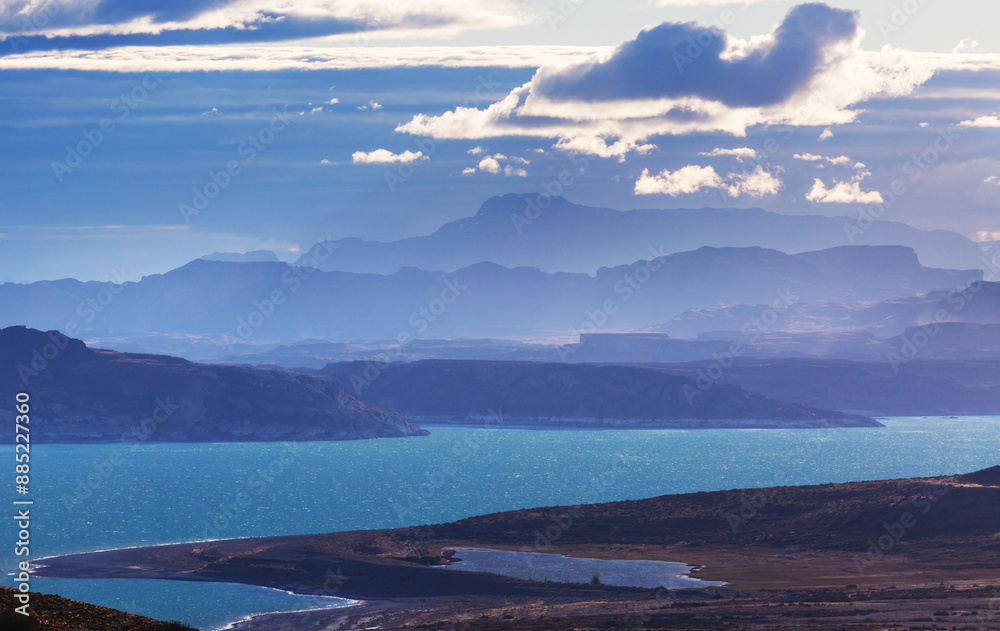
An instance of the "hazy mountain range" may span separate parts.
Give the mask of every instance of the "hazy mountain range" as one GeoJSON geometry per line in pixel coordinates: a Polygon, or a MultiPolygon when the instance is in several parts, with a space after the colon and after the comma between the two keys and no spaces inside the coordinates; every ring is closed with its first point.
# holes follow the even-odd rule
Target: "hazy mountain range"
{"type": "Polygon", "coordinates": [[[408,268],[387,275],[321,271],[279,263],[233,263],[198,260],[172,271],[120,285],[70,280],[0,285],[0,325],[23,324],[42,329],[61,329],[72,335],[114,336],[130,333],[224,336],[231,343],[268,341],[390,339],[433,337],[532,337],[565,336],[592,329],[629,330],[659,325],[690,309],[739,304],[787,305],[820,301],[880,301],[953,288],[981,277],[978,270],[948,270],[923,267],[912,250],[899,246],[854,246],[790,255],[762,248],[704,248],[600,270],[593,276],[581,273],[548,273],[535,268],[510,268],[483,262],[451,273],[408,268]]]}
{"type": "Polygon", "coordinates": [[[390,274],[406,267],[453,271],[487,260],[506,267],[535,267],[547,272],[595,272],[601,268],[627,264],[650,255],[651,250],[661,255],[710,247],[761,247],[794,254],[848,245],[900,245],[912,248],[925,266],[958,269],[981,268],[983,253],[975,243],[956,233],[945,231],[923,231],[898,222],[876,221],[868,224],[855,218],[783,215],[756,209],[650,209],[625,211],[577,205],[560,196],[510,194],[488,199],[474,216],[450,222],[429,235],[388,242],[372,242],[350,237],[317,245],[299,259],[298,264],[316,263],[324,270],[390,274]]]}

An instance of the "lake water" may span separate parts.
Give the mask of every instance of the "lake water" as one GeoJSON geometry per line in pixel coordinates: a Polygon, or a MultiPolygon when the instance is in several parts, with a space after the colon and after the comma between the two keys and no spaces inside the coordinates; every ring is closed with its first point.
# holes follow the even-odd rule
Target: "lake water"
{"type": "Polygon", "coordinates": [[[693,566],[682,563],[644,560],[612,560],[570,557],[556,554],[516,551],[506,551],[471,548],[458,548],[455,557],[459,562],[440,568],[444,571],[466,571],[485,572],[529,580],[576,583],[590,583],[595,576],[605,585],[676,589],[722,586],[723,582],[699,580],[688,575],[693,566]]]}
{"type": "MultiPolygon", "coordinates": [[[[1000,417],[887,419],[883,429],[761,430],[620,430],[560,431],[434,427],[429,437],[324,443],[155,444],[140,445],[35,445],[32,455],[33,519],[32,558],[82,551],[208,539],[295,534],[439,523],[477,514],[530,507],[643,498],[667,493],[938,475],[972,471],[1000,463],[1000,417]]],[[[105,581],[89,600],[99,604],[136,603],[122,608],[148,615],[155,610],[136,581],[105,581]]],[[[178,607],[176,615],[155,614],[211,629],[220,610],[206,611],[205,619],[178,607]]],[[[255,595],[222,606],[224,619],[236,620],[252,612],[255,595]]],[[[71,596],[55,579],[45,582],[45,591],[71,596]]],[[[4,546],[0,563],[12,568],[11,550],[4,546]]],[[[13,541],[12,523],[6,523],[7,541],[13,541]]]]}

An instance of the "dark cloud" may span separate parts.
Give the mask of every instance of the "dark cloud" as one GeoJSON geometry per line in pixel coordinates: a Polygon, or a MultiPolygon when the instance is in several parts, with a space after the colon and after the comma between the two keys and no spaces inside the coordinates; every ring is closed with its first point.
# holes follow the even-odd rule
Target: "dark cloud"
{"type": "Polygon", "coordinates": [[[665,23],[642,32],[637,38],[620,46],[610,59],[538,77],[535,89],[538,93],[555,100],[605,101],[695,96],[733,106],[765,106],[783,102],[806,85],[822,68],[824,54],[832,45],[853,39],[858,30],[856,12],[833,8],[821,3],[800,4],[791,9],[775,33],[775,43],[739,59],[725,60],[720,57],[726,47],[726,36],[723,31],[690,23],[665,23]]]}

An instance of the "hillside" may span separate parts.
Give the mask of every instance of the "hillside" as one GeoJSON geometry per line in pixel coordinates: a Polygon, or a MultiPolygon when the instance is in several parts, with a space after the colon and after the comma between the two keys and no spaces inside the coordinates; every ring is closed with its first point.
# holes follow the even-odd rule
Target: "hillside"
{"type": "Polygon", "coordinates": [[[427,360],[410,363],[394,363],[373,374],[370,361],[329,364],[321,373],[343,384],[346,389],[370,404],[389,407],[411,417],[436,422],[501,422],[510,424],[611,426],[618,427],[840,426],[875,427],[880,424],[867,418],[775,400],[730,384],[702,389],[694,378],[668,374],[660,370],[633,366],[504,361],[427,360]],[[503,420],[495,419],[502,412],[503,420]]]}
{"type": "MultiPolygon", "coordinates": [[[[0,330],[0,389],[11,394],[23,390],[31,394],[32,442],[168,442],[298,440],[340,440],[421,435],[427,433],[394,412],[361,403],[336,384],[322,378],[288,373],[283,371],[197,364],[171,357],[127,354],[93,349],[53,331],[46,333],[19,326],[0,330]]],[[[15,425],[5,421],[2,434],[9,437],[15,425]]],[[[0,414],[13,421],[12,406],[0,414]]]]}

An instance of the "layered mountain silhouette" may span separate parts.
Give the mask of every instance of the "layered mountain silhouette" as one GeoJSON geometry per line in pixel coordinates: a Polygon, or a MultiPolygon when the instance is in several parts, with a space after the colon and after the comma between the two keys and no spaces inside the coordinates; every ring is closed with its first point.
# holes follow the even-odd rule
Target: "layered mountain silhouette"
{"type": "MultiPolygon", "coordinates": [[[[32,442],[180,442],[340,440],[421,435],[427,433],[396,413],[362,403],[328,379],[273,370],[198,364],[166,356],[126,354],[88,348],[84,343],[54,331],[44,332],[23,327],[0,329],[0,389],[7,393],[26,392],[30,395],[32,442]]],[[[5,421],[1,433],[10,439],[14,429],[14,408],[8,405],[0,414],[5,421]]]]}
{"type": "Polygon", "coordinates": [[[648,367],[534,362],[500,361],[429,360],[378,366],[371,362],[348,362],[327,365],[321,372],[343,384],[348,391],[371,404],[390,407],[414,418],[439,422],[475,423],[495,427],[505,424],[554,425],[605,427],[819,427],[874,427],[880,424],[868,418],[797,404],[787,404],[735,386],[699,382],[696,376],[681,376],[648,367]]]}
{"type": "Polygon", "coordinates": [[[961,235],[947,231],[923,231],[901,223],[878,221],[868,224],[856,218],[782,215],[758,209],[653,209],[622,211],[575,204],[564,198],[535,194],[511,194],[488,199],[474,216],[449,222],[430,235],[378,243],[350,237],[317,245],[299,259],[298,264],[317,262],[322,270],[390,274],[406,267],[455,271],[486,260],[507,267],[535,267],[547,272],[596,272],[599,268],[621,265],[650,256],[650,250],[663,254],[688,251],[703,247],[761,247],[789,253],[799,253],[849,245],[902,245],[914,249],[923,265],[956,269],[981,268],[983,253],[977,245],[961,235]]]}
{"type": "MultiPolygon", "coordinates": [[[[797,304],[781,311],[770,330],[798,333],[822,331],[869,331],[880,337],[890,337],[902,335],[909,329],[931,324],[958,323],[995,325],[1000,323],[1000,283],[992,282],[961,283],[952,288],[878,301],[843,302],[831,300],[797,304]]],[[[751,320],[770,308],[769,304],[736,304],[727,306],[691,309],[665,323],[649,328],[650,331],[666,333],[674,337],[691,338],[710,332],[739,330],[743,323],[751,320]]],[[[987,329],[949,327],[955,334],[974,335],[987,329]]]]}
{"type": "Polygon", "coordinates": [[[978,270],[945,270],[922,266],[913,250],[898,246],[854,246],[790,255],[762,248],[704,248],[600,270],[593,276],[581,273],[548,273],[535,268],[509,268],[493,263],[479,263],[452,273],[406,268],[389,275],[326,272],[279,263],[233,263],[197,260],[170,272],[119,285],[70,280],[0,285],[0,325],[26,324],[35,328],[90,332],[96,335],[117,335],[137,331],[147,334],[224,335],[232,342],[291,341],[313,338],[329,340],[482,337],[542,337],[595,329],[630,330],[659,325],[691,309],[738,304],[786,305],[822,301],[882,301],[949,289],[982,277],[978,270]]]}

